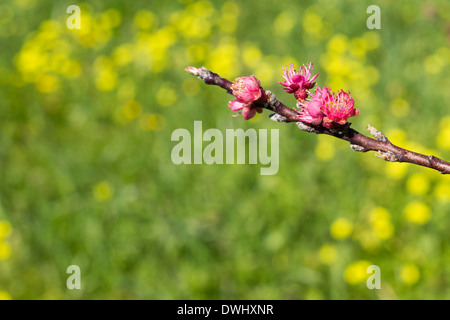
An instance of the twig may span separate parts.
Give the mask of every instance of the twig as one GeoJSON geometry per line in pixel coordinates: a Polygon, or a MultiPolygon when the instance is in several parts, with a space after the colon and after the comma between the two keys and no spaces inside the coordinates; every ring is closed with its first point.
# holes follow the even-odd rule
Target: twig
{"type": "MultiPolygon", "coordinates": [[[[271,119],[278,122],[295,122],[298,128],[304,131],[312,133],[329,135],[349,142],[351,149],[361,152],[375,151],[377,156],[387,161],[394,162],[406,162],[426,167],[437,170],[442,174],[450,174],[450,163],[431,155],[429,156],[418,153],[396,146],[389,141],[384,134],[369,125],[368,129],[370,133],[375,139],[366,136],[351,128],[351,123],[348,122],[337,129],[329,129],[323,126],[316,126],[298,120],[299,114],[297,110],[289,108],[276,99],[275,95],[269,91],[265,91],[267,97],[266,101],[260,101],[256,102],[256,106],[275,112],[270,115],[271,119]]],[[[232,82],[208,70],[204,67],[199,68],[191,67],[186,67],[186,71],[196,76],[207,84],[216,85],[224,89],[230,94],[232,94],[232,82]]]]}

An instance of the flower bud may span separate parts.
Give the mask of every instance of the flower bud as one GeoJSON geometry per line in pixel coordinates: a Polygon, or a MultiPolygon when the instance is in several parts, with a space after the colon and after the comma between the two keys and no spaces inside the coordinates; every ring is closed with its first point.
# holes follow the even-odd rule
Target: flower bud
{"type": "Polygon", "coordinates": [[[254,106],[254,102],[266,98],[267,99],[266,95],[260,84],[260,81],[253,75],[249,77],[239,77],[233,82],[231,87],[233,95],[238,99],[229,102],[229,106],[232,111],[236,111],[243,110],[235,116],[243,114],[245,120],[251,119],[256,113],[256,112],[261,113],[263,108],[254,106]]]}
{"type": "Polygon", "coordinates": [[[251,77],[242,77],[238,78],[233,82],[232,87],[232,92],[235,97],[240,101],[246,103],[251,103],[259,99],[262,95],[262,89],[259,81],[256,77],[252,75],[251,77]]]}
{"type": "Polygon", "coordinates": [[[306,99],[308,95],[308,90],[313,88],[317,84],[313,81],[317,78],[318,74],[312,77],[311,78],[312,62],[308,66],[302,65],[298,71],[296,72],[292,63],[289,69],[287,67],[283,68],[283,78],[286,80],[283,82],[278,82],[285,87],[284,90],[288,93],[293,93],[298,101],[302,101],[306,99]]]}

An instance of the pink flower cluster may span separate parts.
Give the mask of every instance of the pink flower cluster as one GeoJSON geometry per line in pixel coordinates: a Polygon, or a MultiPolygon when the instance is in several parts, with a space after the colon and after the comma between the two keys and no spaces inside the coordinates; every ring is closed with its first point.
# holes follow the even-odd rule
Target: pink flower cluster
{"type": "Polygon", "coordinates": [[[283,77],[286,81],[278,83],[286,87],[283,89],[288,93],[294,93],[294,95],[298,101],[303,101],[308,95],[308,90],[313,88],[317,84],[313,81],[318,77],[318,74],[312,77],[312,62],[308,66],[302,65],[298,71],[296,72],[292,63],[289,69],[287,67],[283,68],[283,77]]]}
{"type": "Polygon", "coordinates": [[[254,102],[261,100],[267,99],[265,92],[262,88],[259,80],[253,75],[249,77],[240,77],[236,79],[233,83],[231,88],[233,95],[238,99],[229,102],[229,106],[232,111],[236,111],[243,110],[235,116],[243,114],[245,120],[251,119],[257,113],[255,112],[261,113],[263,108],[254,106],[254,102]]]}
{"type": "Polygon", "coordinates": [[[320,90],[320,86],[311,97],[310,99],[298,103],[301,107],[299,119],[301,121],[315,125],[322,125],[327,128],[331,128],[346,124],[348,118],[359,114],[359,110],[354,107],[354,100],[350,95],[342,90],[337,93],[333,93],[330,88],[324,87],[320,90]]]}
{"type": "MultiPolygon", "coordinates": [[[[312,62],[306,66],[304,65],[296,72],[292,63],[289,68],[283,68],[285,82],[278,82],[285,87],[284,90],[289,93],[293,93],[297,100],[297,105],[301,108],[299,111],[299,120],[303,122],[315,125],[321,125],[327,128],[334,128],[346,124],[348,118],[359,114],[359,110],[354,107],[354,101],[350,94],[342,90],[334,94],[330,88],[324,87],[321,89],[319,86],[312,95],[309,90],[316,86],[314,81],[319,74],[312,76],[312,62]]],[[[258,79],[253,75],[249,77],[238,77],[231,85],[232,93],[237,99],[229,102],[229,106],[232,111],[240,111],[237,115],[243,114],[245,121],[255,116],[256,112],[261,113],[263,108],[258,106],[258,102],[263,103],[267,101],[267,96],[258,79]]]]}

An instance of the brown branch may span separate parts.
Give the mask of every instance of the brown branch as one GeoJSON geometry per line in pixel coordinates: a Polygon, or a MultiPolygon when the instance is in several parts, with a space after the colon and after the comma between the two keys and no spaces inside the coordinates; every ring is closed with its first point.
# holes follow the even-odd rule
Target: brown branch
{"type": "MultiPolygon", "coordinates": [[[[351,123],[348,122],[337,129],[329,129],[322,126],[315,126],[298,120],[298,111],[288,107],[276,99],[275,95],[269,91],[266,91],[267,101],[259,102],[254,106],[267,109],[275,112],[269,116],[272,120],[280,122],[295,122],[299,128],[304,131],[319,134],[326,134],[349,142],[352,149],[360,152],[377,151],[375,155],[387,161],[394,162],[406,162],[426,167],[437,170],[443,174],[450,174],[450,163],[431,155],[429,156],[414,152],[397,146],[393,144],[380,132],[369,125],[368,129],[370,133],[375,139],[363,135],[350,127],[351,123]]],[[[198,68],[190,67],[186,67],[186,71],[196,76],[201,79],[207,84],[216,85],[224,89],[230,94],[232,94],[231,88],[232,82],[208,70],[204,67],[198,68]]]]}

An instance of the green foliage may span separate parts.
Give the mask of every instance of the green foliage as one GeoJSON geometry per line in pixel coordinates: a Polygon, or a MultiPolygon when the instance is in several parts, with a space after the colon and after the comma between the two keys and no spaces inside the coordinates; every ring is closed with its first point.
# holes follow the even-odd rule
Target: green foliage
{"type": "Polygon", "coordinates": [[[81,5],[81,30],[67,30],[67,1],[20,1],[4,1],[0,6],[0,128],[0,298],[23,299],[394,299],[449,298],[449,242],[450,179],[426,168],[384,162],[370,154],[353,153],[344,142],[299,131],[295,126],[270,122],[266,112],[249,121],[232,117],[227,104],[231,97],[218,87],[207,86],[183,71],[185,65],[203,66],[230,79],[254,73],[265,89],[273,91],[281,101],[293,106],[294,99],[280,87],[282,65],[313,62],[318,84],[351,91],[361,115],[352,119],[354,129],[364,133],[368,122],[401,146],[450,159],[449,66],[448,27],[450,9],[448,1],[380,1],[381,30],[367,30],[367,3],[356,1],[152,1],[109,1],[81,5]],[[192,131],[194,120],[203,120],[203,128],[280,129],[280,170],[275,176],[260,176],[260,165],[173,165],[171,133],[179,127],[192,131]],[[73,263],[81,268],[82,290],[68,290],[66,268],[73,263]],[[381,290],[368,290],[366,267],[372,263],[381,267],[381,290]]]}

